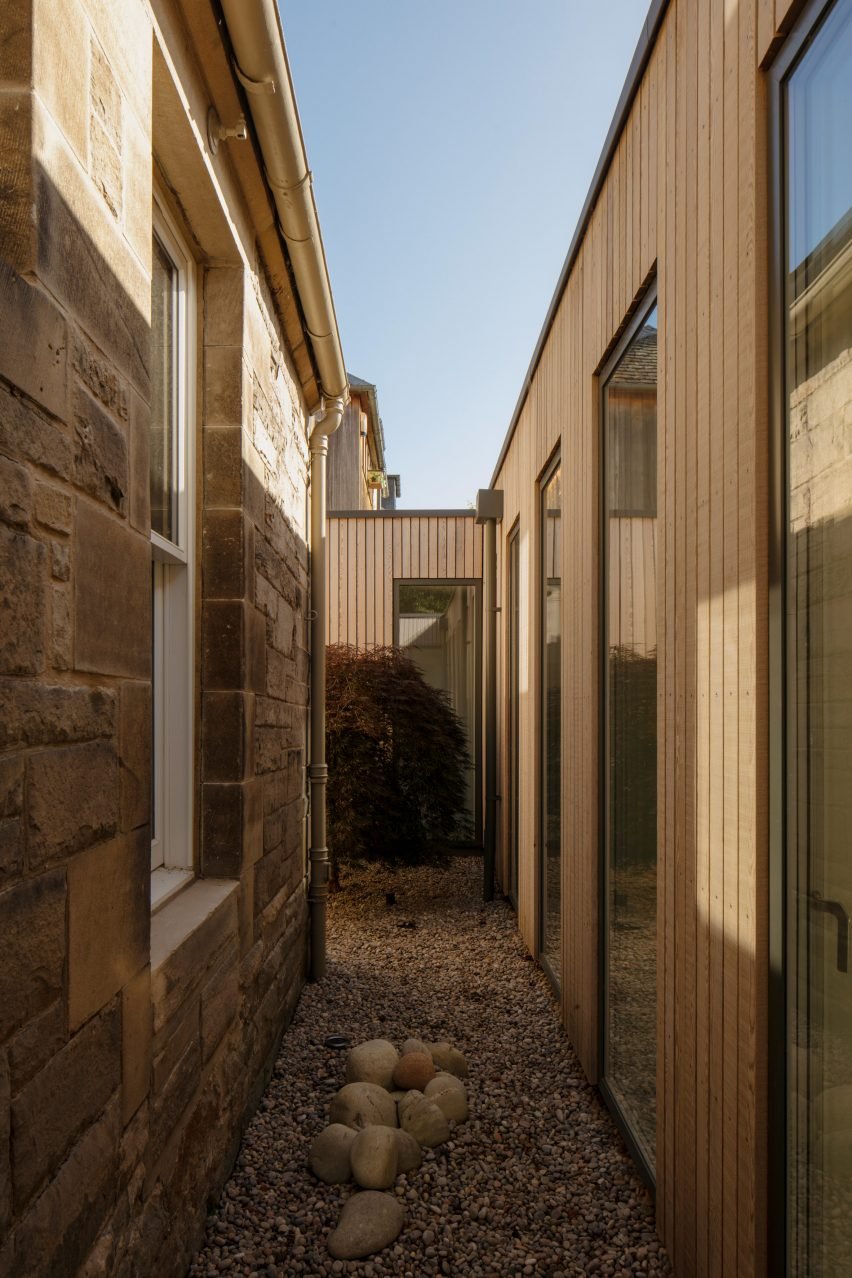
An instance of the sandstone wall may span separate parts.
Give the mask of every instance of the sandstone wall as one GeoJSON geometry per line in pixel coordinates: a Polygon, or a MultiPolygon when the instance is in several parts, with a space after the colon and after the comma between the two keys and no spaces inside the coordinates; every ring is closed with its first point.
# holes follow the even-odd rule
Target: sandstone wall
{"type": "Polygon", "coordinates": [[[193,26],[208,6],[148,5],[141,0],[3,0],[0,17],[0,1276],[184,1274],[208,1203],[222,1185],[304,979],[306,947],[304,781],[307,686],[306,416],[304,400],[270,290],[243,178],[225,150],[214,164],[198,128],[216,73],[233,98],[232,80],[211,12],[203,32],[193,26]],[[151,565],[148,471],[151,232],[154,172],[197,260],[198,328],[194,845],[195,881],[154,916],[150,915],[151,565]]]}

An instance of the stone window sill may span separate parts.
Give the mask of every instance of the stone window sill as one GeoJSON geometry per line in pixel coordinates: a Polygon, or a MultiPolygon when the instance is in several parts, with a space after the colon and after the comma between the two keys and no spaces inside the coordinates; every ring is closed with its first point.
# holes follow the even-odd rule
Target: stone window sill
{"type": "Polygon", "coordinates": [[[211,921],[211,930],[216,930],[220,922],[212,923],[213,916],[221,912],[226,916],[231,909],[236,920],[236,902],[239,890],[239,882],[232,880],[195,879],[180,890],[151,918],[151,945],[150,949],[152,976],[196,934],[211,921]]]}
{"type": "Polygon", "coordinates": [[[151,913],[154,914],[160,910],[194,879],[194,871],[187,869],[169,869],[160,867],[151,873],[151,913]]]}

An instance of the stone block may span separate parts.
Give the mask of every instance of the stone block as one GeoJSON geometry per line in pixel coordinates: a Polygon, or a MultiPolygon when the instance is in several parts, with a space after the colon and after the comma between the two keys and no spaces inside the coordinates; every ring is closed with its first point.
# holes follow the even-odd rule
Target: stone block
{"type": "Polygon", "coordinates": [[[9,1040],[8,1055],[13,1095],[17,1093],[34,1075],[40,1071],[68,1040],[67,1015],[64,1000],[58,999],[29,1021],[9,1040]]]}
{"type": "Polygon", "coordinates": [[[146,536],[150,533],[151,524],[150,505],[150,410],[137,393],[133,392],[131,397],[130,434],[130,520],[132,525],[146,536]]]}
{"type": "Polygon", "coordinates": [[[38,483],[35,488],[35,519],[41,525],[54,531],[65,534],[70,533],[73,520],[73,504],[71,496],[53,485],[38,483]]]}
{"type": "Polygon", "coordinates": [[[243,415],[243,379],[242,350],[239,345],[206,347],[204,354],[204,423],[206,427],[241,427],[243,415]]]}
{"type": "Polygon", "coordinates": [[[125,514],[128,506],[129,472],[126,441],[123,432],[106,411],[85,391],[78,388],[75,393],[73,413],[75,437],[74,468],[75,482],[92,496],[120,513],[125,514]]]}
{"type": "Polygon", "coordinates": [[[165,1149],[189,1106],[198,1087],[202,1066],[200,1040],[196,1035],[191,1041],[159,1093],[152,1097],[150,1138],[146,1153],[146,1164],[150,1183],[165,1149]]]}
{"type": "Polygon", "coordinates": [[[152,1093],[155,1097],[162,1092],[169,1078],[193,1040],[200,1040],[200,993],[197,989],[178,1009],[175,1013],[152,1039],[152,1093]]]}
{"type": "Polygon", "coordinates": [[[144,120],[141,124],[131,112],[125,111],[123,122],[122,172],[124,184],[122,202],[124,234],[140,260],[147,263],[151,253],[152,208],[152,183],[153,177],[151,161],[152,142],[144,120]]]}
{"type": "Polygon", "coordinates": [[[202,626],[202,683],[205,688],[213,690],[238,689],[243,687],[245,667],[245,644],[246,612],[245,605],[239,601],[208,601],[203,605],[202,626]]]}
{"type": "Polygon", "coordinates": [[[14,83],[30,83],[32,71],[32,0],[6,0],[0,8],[0,79],[14,83]]]}
{"type": "Polygon", "coordinates": [[[30,522],[33,506],[32,480],[29,473],[24,467],[5,457],[0,456],[0,521],[18,528],[26,528],[30,522]]]}
{"type": "MultiPolygon", "coordinates": [[[[0,242],[5,260],[23,274],[33,268],[35,233],[32,204],[32,128],[33,98],[29,92],[8,92],[0,96],[0,242]]],[[[11,345],[18,350],[26,339],[25,335],[13,335],[11,345]]],[[[6,360],[0,355],[0,370],[5,374],[6,360]]],[[[4,330],[7,322],[4,314],[4,330]]]]}
{"type": "Polygon", "coordinates": [[[35,868],[68,856],[114,834],[118,828],[119,806],[118,759],[113,744],[102,741],[60,747],[32,754],[28,761],[28,856],[30,868],[35,868]]]}
{"type": "Polygon", "coordinates": [[[148,540],[87,503],[78,502],[75,536],[75,661],[77,669],[149,679],[151,667],[151,552],[148,540]]]}
{"type": "Polygon", "coordinates": [[[210,267],[205,274],[205,340],[207,345],[239,347],[243,342],[245,273],[242,267],[210,267]]]}
{"type": "Polygon", "coordinates": [[[242,859],[243,789],[241,784],[207,784],[202,786],[202,868],[205,876],[226,877],[239,877],[242,859]]]}
{"type": "Polygon", "coordinates": [[[89,42],[86,18],[77,0],[64,0],[61,6],[50,0],[32,0],[33,22],[36,35],[33,52],[33,82],[35,90],[83,164],[86,164],[88,111],[87,94],[80,89],[88,80],[89,42]]]}
{"type": "Polygon", "coordinates": [[[89,140],[91,177],[96,187],[101,194],[109,210],[117,220],[122,216],[122,161],[121,152],[107,132],[99,118],[93,114],[90,118],[89,140]]]}
{"type": "Polygon", "coordinates": [[[14,1274],[19,1275],[49,1275],[53,1278],[70,1278],[77,1274],[100,1229],[115,1191],[120,1126],[119,1101],[115,1096],[103,1113],[80,1138],[43,1192],[17,1226],[15,1233],[14,1274]]]}
{"type": "Polygon", "coordinates": [[[24,771],[24,761],[22,755],[0,758],[0,818],[8,818],[20,815],[23,805],[24,771]]]}
{"type": "Polygon", "coordinates": [[[51,574],[54,580],[66,582],[70,580],[71,567],[70,550],[69,545],[55,541],[50,543],[50,556],[51,574]]]}
{"type": "MultiPolygon", "coordinates": [[[[0,263],[0,295],[3,299],[4,319],[4,338],[0,346],[0,374],[55,417],[64,418],[66,411],[67,357],[67,328],[65,318],[46,295],[26,282],[6,263],[0,263]]],[[[0,227],[4,226],[4,215],[0,212],[0,227]]],[[[28,183],[21,183],[22,190],[28,191],[28,183]]],[[[9,257],[4,239],[4,256],[9,257]]],[[[0,129],[2,129],[2,109],[0,109],[0,129]]]]}
{"type": "Polygon", "coordinates": [[[33,675],[43,670],[45,663],[45,646],[47,580],[46,576],[47,554],[46,547],[23,532],[0,526],[0,672],[15,675],[33,675]]]}
{"type": "Polygon", "coordinates": [[[11,1132],[11,1113],[10,1076],[7,1062],[0,1056],[0,1238],[6,1234],[11,1220],[12,1212],[12,1187],[10,1154],[11,1132]]]}
{"type": "Polygon", "coordinates": [[[0,891],[21,876],[23,869],[24,848],[23,843],[23,823],[20,817],[0,818],[0,891]]]}
{"type": "Polygon", "coordinates": [[[203,592],[206,600],[227,599],[242,599],[246,592],[244,516],[240,509],[210,509],[204,512],[203,529],[202,562],[203,592]]]}
{"type": "MultiPolygon", "coordinates": [[[[10,392],[0,383],[0,448],[10,454],[26,460],[62,478],[70,477],[72,466],[72,451],[69,439],[63,430],[49,421],[28,401],[10,392]]],[[[3,290],[7,283],[0,263],[0,296],[5,297],[3,290]]],[[[7,349],[5,341],[0,347],[0,361],[6,356],[7,349]]]]}
{"type": "Polygon", "coordinates": [[[120,422],[127,422],[129,418],[129,395],[124,383],[109,361],[91,346],[79,332],[73,332],[71,343],[71,360],[72,368],[78,379],[97,400],[120,422]]]}
{"type": "Polygon", "coordinates": [[[68,586],[54,583],[51,588],[51,664],[56,671],[63,671],[73,668],[73,627],[71,613],[71,592],[68,586]]]}
{"type": "Polygon", "coordinates": [[[242,428],[237,426],[205,429],[203,434],[204,496],[207,509],[214,507],[237,507],[241,505],[242,493],[242,428]]]}
{"type": "Polygon", "coordinates": [[[177,896],[153,916],[151,923],[152,1000],[154,1009],[154,1031],[157,1035],[184,1001],[198,989],[205,973],[232,936],[237,934],[237,892],[235,883],[206,879],[198,881],[177,896]]]}
{"type": "MultiPolygon", "coordinates": [[[[43,282],[76,317],[97,344],[113,360],[121,374],[147,398],[149,390],[150,334],[150,282],[146,271],[133,254],[128,253],[126,241],[94,188],[84,181],[78,169],[58,155],[56,174],[36,173],[37,269],[43,282]]],[[[57,142],[49,121],[39,117],[40,145],[47,147],[57,142]]]]}
{"type": "Polygon", "coordinates": [[[266,690],[266,665],[267,651],[265,618],[260,610],[249,605],[247,609],[247,685],[252,691],[261,693],[266,690]]]}
{"type": "Polygon", "coordinates": [[[87,1127],[101,1115],[120,1083],[120,1014],[115,1004],[81,1029],[45,1067],[19,1092],[12,1105],[12,1166],[15,1208],[18,1213],[43,1182],[53,1174],[67,1152],[87,1127]]]}
{"type": "Polygon", "coordinates": [[[0,703],[4,707],[0,719],[0,749],[84,741],[113,735],[116,725],[116,696],[111,690],[93,687],[54,686],[0,677],[0,703]]]}
{"type": "Polygon", "coordinates": [[[151,1076],[152,1044],[152,1017],[150,968],[146,966],[124,986],[122,993],[122,1123],[125,1127],[148,1095],[151,1076]]]}
{"type": "Polygon", "coordinates": [[[146,683],[124,682],[120,692],[120,716],[119,741],[121,828],[127,830],[150,825],[151,755],[151,738],[152,718],[150,685],[146,683]]]}
{"type": "Polygon", "coordinates": [[[120,150],[122,134],[122,106],[121,93],[109,62],[98,42],[93,38],[91,42],[90,81],[91,111],[92,117],[101,124],[113,145],[120,150]]]}
{"type": "Polygon", "coordinates": [[[204,986],[201,993],[201,1039],[202,1059],[206,1063],[238,1015],[240,1002],[239,977],[239,943],[234,940],[215,971],[204,986]]]}
{"type": "Polygon", "coordinates": [[[101,1008],[147,963],[150,919],[148,876],[150,845],[147,827],[90,848],[73,858],[68,867],[68,979],[69,1023],[73,1031],[101,1008]]]}
{"type": "Polygon", "coordinates": [[[205,691],[202,695],[202,758],[203,780],[216,782],[239,781],[253,774],[254,696],[238,691],[205,691]]]}

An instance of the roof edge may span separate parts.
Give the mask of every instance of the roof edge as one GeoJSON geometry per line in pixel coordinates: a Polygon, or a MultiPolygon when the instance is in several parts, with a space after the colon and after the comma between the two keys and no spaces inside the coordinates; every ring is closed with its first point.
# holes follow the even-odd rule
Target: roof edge
{"type": "Polygon", "coordinates": [[[494,488],[504,463],[558,310],[613,157],[651,55],[669,0],[652,0],[650,4],[613,117],[554,292],[505,437],[489,485],[494,488]]]}

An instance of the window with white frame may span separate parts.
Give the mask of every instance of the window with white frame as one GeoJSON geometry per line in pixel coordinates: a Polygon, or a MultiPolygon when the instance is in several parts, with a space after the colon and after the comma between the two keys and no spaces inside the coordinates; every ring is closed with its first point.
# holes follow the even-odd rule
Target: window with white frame
{"type": "Polygon", "coordinates": [[[152,568],[152,761],[151,830],[152,910],[163,904],[193,876],[192,765],[193,715],[193,562],[194,326],[194,264],[171,217],[155,202],[152,250],[150,481],[152,568]]]}

